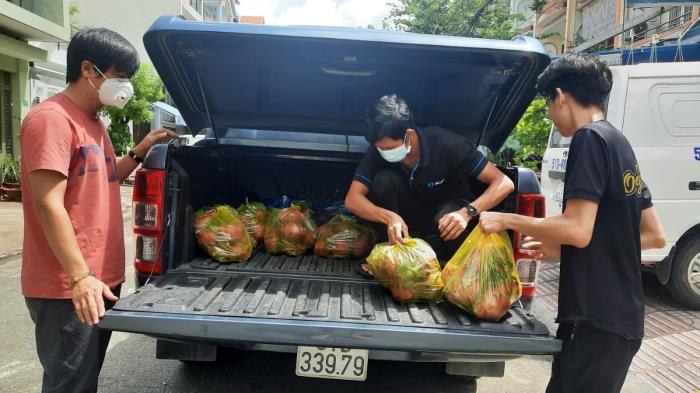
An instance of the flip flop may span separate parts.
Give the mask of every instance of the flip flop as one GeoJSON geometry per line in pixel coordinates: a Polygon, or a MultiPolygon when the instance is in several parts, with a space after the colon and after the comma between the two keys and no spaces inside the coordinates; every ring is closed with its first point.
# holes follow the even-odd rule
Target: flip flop
{"type": "Polygon", "coordinates": [[[366,263],[362,263],[362,264],[357,265],[356,269],[359,274],[367,278],[373,278],[373,275],[370,273],[368,265],[366,263]]]}

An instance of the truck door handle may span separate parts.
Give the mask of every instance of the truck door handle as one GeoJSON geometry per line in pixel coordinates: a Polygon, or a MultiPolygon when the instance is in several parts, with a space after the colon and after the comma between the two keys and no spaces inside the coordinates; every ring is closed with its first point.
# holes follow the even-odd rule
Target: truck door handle
{"type": "Polygon", "coordinates": [[[689,190],[700,190],[700,181],[692,181],[690,182],[689,183],[689,190]]]}

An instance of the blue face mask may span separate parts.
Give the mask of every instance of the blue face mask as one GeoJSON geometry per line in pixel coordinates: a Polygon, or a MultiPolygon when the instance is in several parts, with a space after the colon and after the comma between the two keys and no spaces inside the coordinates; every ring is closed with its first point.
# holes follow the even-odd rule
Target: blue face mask
{"type": "Polygon", "coordinates": [[[377,149],[382,158],[387,161],[393,163],[399,162],[404,160],[411,150],[411,146],[406,146],[407,138],[407,134],[404,139],[404,143],[400,146],[396,148],[387,150],[383,150],[377,147],[377,149]]]}

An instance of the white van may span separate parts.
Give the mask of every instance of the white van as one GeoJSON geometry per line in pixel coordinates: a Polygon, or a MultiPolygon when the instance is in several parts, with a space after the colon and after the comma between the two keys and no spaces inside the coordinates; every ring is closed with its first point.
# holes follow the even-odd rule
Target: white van
{"type": "MultiPolygon", "coordinates": [[[[643,179],[650,188],[656,208],[661,218],[668,237],[667,248],[644,251],[641,256],[646,268],[654,271],[676,300],[694,309],[700,309],[700,62],[660,63],[610,67],[613,73],[613,88],[608,102],[607,119],[624,134],[634,148],[641,170],[643,179]]],[[[550,135],[549,144],[543,158],[542,169],[542,192],[547,199],[547,216],[561,214],[565,172],[570,138],[563,138],[554,126],[550,135]]]]}

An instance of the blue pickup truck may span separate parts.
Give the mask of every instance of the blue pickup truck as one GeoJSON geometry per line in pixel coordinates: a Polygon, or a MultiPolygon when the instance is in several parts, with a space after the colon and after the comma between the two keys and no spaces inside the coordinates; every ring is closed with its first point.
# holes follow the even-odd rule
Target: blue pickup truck
{"type": "MultiPolygon", "coordinates": [[[[197,247],[193,235],[193,211],[217,203],[239,204],[247,198],[261,200],[282,195],[312,200],[342,201],[357,164],[368,146],[363,137],[367,105],[383,94],[398,93],[411,101],[417,124],[444,126],[493,151],[498,151],[533,98],[535,79],[550,61],[539,42],[526,36],[504,41],[425,35],[367,29],[275,26],[189,22],[179,17],[160,17],[143,37],[150,57],[191,131],[211,136],[193,146],[157,145],[150,151],[136,175],[133,200],[138,287],[135,293],[121,299],[100,324],[103,328],[144,334],[157,338],[157,357],[193,361],[214,361],[219,347],[292,353],[297,355],[296,375],[363,381],[374,360],[446,363],[447,374],[471,376],[503,376],[505,361],[525,355],[545,355],[559,352],[561,345],[527,307],[535,294],[538,263],[519,253],[520,234],[512,233],[519,272],[524,285],[523,296],[500,322],[479,321],[446,302],[434,304],[398,304],[377,282],[357,272],[360,261],[326,259],[310,254],[295,257],[270,255],[260,249],[247,263],[219,264],[197,247]]],[[[533,216],[544,216],[544,202],[535,173],[524,168],[502,168],[518,188],[497,209],[533,216]]]]}

